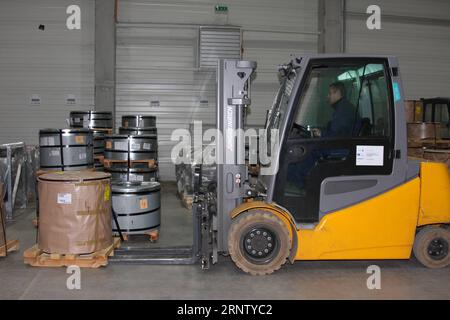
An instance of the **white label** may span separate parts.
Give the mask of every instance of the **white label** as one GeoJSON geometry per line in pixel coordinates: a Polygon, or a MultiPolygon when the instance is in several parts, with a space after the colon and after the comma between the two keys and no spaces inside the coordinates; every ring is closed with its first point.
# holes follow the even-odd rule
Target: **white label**
{"type": "Polygon", "coordinates": [[[128,143],[126,142],[121,142],[119,141],[114,143],[114,149],[117,150],[123,150],[127,151],[128,149],[128,143]]]}
{"type": "Polygon", "coordinates": [[[132,143],[131,146],[131,150],[139,150],[141,149],[141,145],[138,143],[132,143]]]}
{"type": "Polygon", "coordinates": [[[361,145],[357,145],[356,154],[356,166],[383,166],[384,154],[384,146],[375,146],[361,145]]]}
{"type": "Polygon", "coordinates": [[[89,119],[89,115],[84,115],[83,118],[83,127],[85,128],[89,128],[90,123],[89,119]]]}
{"type": "Polygon", "coordinates": [[[80,153],[79,156],[79,160],[83,160],[86,159],[86,153],[80,153]]]}
{"type": "Polygon", "coordinates": [[[60,154],[60,151],[58,150],[52,150],[50,153],[50,155],[55,157],[58,156],[59,158],[60,154]]]}
{"type": "Polygon", "coordinates": [[[71,94],[68,94],[66,97],[66,105],[74,105],[76,104],[76,100],[75,95],[71,94]]]}
{"type": "Polygon", "coordinates": [[[32,94],[30,98],[30,105],[41,105],[41,97],[37,94],[32,94]]]}
{"type": "Polygon", "coordinates": [[[79,118],[74,118],[74,122],[76,123],[80,123],[81,121],[81,119],[79,118]]]}
{"type": "Polygon", "coordinates": [[[40,140],[40,144],[44,146],[48,146],[55,145],[55,141],[54,137],[41,137],[40,140]]]}
{"type": "Polygon", "coordinates": [[[152,149],[151,148],[151,144],[149,143],[144,143],[143,145],[143,149],[148,150],[152,149]]]}
{"type": "Polygon", "coordinates": [[[130,176],[130,180],[133,181],[143,182],[144,181],[144,177],[140,175],[136,175],[138,176],[130,176]]]}
{"type": "Polygon", "coordinates": [[[57,196],[57,203],[60,204],[71,204],[72,202],[72,195],[69,193],[58,193],[57,196]]]}

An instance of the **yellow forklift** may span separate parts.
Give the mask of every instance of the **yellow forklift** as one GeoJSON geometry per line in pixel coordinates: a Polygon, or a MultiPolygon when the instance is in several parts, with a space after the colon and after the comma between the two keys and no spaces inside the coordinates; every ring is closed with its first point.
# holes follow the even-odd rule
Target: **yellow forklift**
{"type": "Polygon", "coordinates": [[[184,264],[200,262],[205,269],[219,261],[219,256],[229,256],[240,269],[252,275],[271,274],[288,261],[313,260],[409,259],[413,253],[424,266],[432,268],[448,267],[450,263],[450,175],[445,163],[419,162],[407,158],[407,139],[402,86],[398,61],[390,56],[322,55],[303,55],[279,67],[280,88],[267,115],[265,129],[259,140],[259,152],[267,149],[269,161],[260,162],[260,173],[256,180],[249,179],[248,168],[245,162],[245,136],[227,133],[245,128],[247,108],[250,104],[250,85],[256,71],[256,62],[241,60],[219,60],[217,72],[217,130],[222,133],[222,143],[217,143],[216,181],[204,186],[200,166],[193,207],[193,246],[188,248],[169,248],[153,252],[124,252],[118,260],[128,262],[171,264],[184,264]]]}
{"type": "MultiPolygon", "coordinates": [[[[272,174],[260,175],[255,185],[246,183],[246,165],[242,164],[243,152],[239,139],[223,134],[223,148],[218,148],[219,156],[233,160],[217,165],[217,188],[206,195],[198,195],[195,209],[202,208],[211,219],[207,237],[204,224],[203,265],[218,261],[219,254],[229,254],[237,266],[245,272],[255,275],[269,274],[280,268],[286,261],[315,260],[410,259],[412,252],[425,267],[440,268],[450,265],[450,176],[446,164],[408,160],[404,98],[398,62],[393,56],[304,55],[279,68],[280,87],[266,120],[266,135],[277,130],[279,137],[279,147],[271,157],[273,162],[265,165],[278,168],[272,174]],[[210,256],[206,249],[209,240],[210,256]]],[[[218,74],[218,129],[222,131],[244,128],[246,106],[250,103],[248,87],[256,62],[226,60],[219,63],[218,74]]]]}

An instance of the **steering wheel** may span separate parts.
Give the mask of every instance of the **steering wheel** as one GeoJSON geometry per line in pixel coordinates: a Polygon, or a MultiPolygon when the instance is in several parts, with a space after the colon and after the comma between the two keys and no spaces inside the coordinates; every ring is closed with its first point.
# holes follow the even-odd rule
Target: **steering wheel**
{"type": "Polygon", "coordinates": [[[292,130],[292,134],[296,137],[307,138],[312,138],[312,133],[305,127],[301,125],[294,122],[292,130]]]}

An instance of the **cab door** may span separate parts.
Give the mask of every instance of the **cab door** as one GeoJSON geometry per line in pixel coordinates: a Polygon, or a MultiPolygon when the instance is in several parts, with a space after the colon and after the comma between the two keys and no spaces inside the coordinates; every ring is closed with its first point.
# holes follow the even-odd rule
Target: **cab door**
{"type": "Polygon", "coordinates": [[[387,191],[404,182],[406,174],[406,147],[398,145],[405,137],[406,125],[401,123],[404,117],[395,110],[395,106],[401,103],[397,65],[388,59],[372,58],[341,58],[339,59],[314,59],[309,61],[293,102],[287,122],[279,158],[279,166],[273,196],[274,201],[288,210],[293,216],[297,223],[314,223],[319,221],[324,215],[355,204],[387,191]],[[343,89],[342,96],[338,106],[329,99],[329,90],[334,86],[343,89]],[[397,125],[400,132],[394,132],[397,125]],[[396,114],[400,122],[396,124],[396,114]]]}

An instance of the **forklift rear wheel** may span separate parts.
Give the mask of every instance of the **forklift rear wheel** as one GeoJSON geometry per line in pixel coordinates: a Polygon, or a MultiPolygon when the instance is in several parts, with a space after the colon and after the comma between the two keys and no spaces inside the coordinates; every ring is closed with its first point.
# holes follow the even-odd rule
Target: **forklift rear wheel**
{"type": "Polygon", "coordinates": [[[292,246],[288,227],[281,219],[267,211],[263,211],[255,210],[241,215],[234,219],[231,226],[228,238],[228,245],[229,253],[232,259],[237,266],[244,271],[252,275],[263,275],[272,273],[280,268],[286,261],[289,255],[292,246]]]}
{"type": "Polygon", "coordinates": [[[450,246],[450,230],[436,226],[427,226],[420,230],[416,236],[413,249],[415,257],[425,266],[429,268],[443,268],[450,265],[450,256],[449,252],[450,246]]]}

